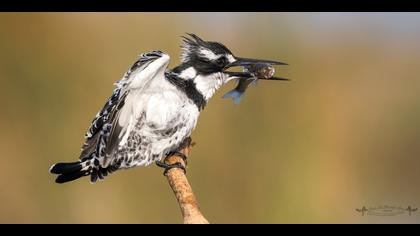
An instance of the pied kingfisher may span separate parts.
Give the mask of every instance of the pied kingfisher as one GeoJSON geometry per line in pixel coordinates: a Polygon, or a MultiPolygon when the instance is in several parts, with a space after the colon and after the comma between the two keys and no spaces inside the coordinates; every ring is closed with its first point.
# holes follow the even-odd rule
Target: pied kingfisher
{"type": "Polygon", "coordinates": [[[188,34],[189,37],[183,37],[181,61],[180,65],[171,70],[167,69],[171,57],[160,51],[153,51],[143,54],[139,58],[124,75],[122,79],[116,82],[112,95],[95,117],[85,137],[85,141],[78,161],[69,163],[57,163],[50,168],[50,172],[57,175],[56,183],[64,183],[89,175],[92,183],[119,169],[125,169],[138,166],[146,166],[154,162],[167,169],[180,166],[165,166],[161,160],[173,153],[180,154],[177,150],[189,137],[196,125],[200,112],[215,92],[224,84],[233,79],[237,79],[253,76],[249,73],[243,72],[226,71],[229,67],[240,66],[244,67],[259,63],[280,64],[286,63],[271,61],[241,58],[234,56],[230,50],[220,43],[216,42],[205,41],[193,34],[188,34]]]}

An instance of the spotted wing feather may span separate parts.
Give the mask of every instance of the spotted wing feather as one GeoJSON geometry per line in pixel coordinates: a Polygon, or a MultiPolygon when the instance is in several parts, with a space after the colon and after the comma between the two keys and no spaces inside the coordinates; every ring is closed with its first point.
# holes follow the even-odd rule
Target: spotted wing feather
{"type": "MultiPolygon", "coordinates": [[[[82,147],[79,162],[71,163],[59,163],[52,166],[50,170],[51,173],[59,174],[56,180],[57,183],[61,183],[68,182],[83,176],[90,175],[93,183],[99,178],[101,179],[119,168],[120,160],[110,157],[113,151],[118,145],[120,135],[125,129],[124,125],[119,124],[118,120],[124,108],[126,98],[130,93],[133,84],[137,85],[136,89],[142,86],[147,86],[147,80],[151,79],[148,73],[153,74],[153,69],[147,67],[156,60],[167,55],[159,51],[153,51],[148,53],[142,54],[139,58],[124,75],[123,78],[115,83],[115,89],[101,110],[97,114],[87,132],[85,136],[85,142],[82,147]],[[145,74],[141,72],[146,71],[148,72],[145,74]],[[137,80],[146,80],[144,81],[135,81],[137,80]]],[[[166,60],[170,60],[167,56],[166,60]]]]}

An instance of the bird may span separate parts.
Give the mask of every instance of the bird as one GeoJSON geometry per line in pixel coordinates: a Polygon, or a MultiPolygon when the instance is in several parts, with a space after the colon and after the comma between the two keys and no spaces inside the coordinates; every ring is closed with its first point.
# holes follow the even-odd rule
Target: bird
{"type": "Polygon", "coordinates": [[[172,168],[181,168],[186,171],[180,163],[169,165],[164,162],[165,158],[174,154],[186,159],[185,155],[176,150],[189,138],[197,123],[200,113],[205,107],[209,100],[221,86],[234,79],[254,76],[249,73],[229,71],[231,67],[247,66],[261,63],[281,65],[288,65],[283,62],[236,57],[229,49],[220,42],[206,41],[194,34],[188,33],[182,37],[180,64],[172,69],[167,69],[171,57],[166,53],[156,50],[141,54],[121,79],[114,83],[114,88],[112,94],[94,118],[85,136],[85,141],[81,149],[80,155],[77,161],[57,163],[50,167],[49,172],[56,175],[55,183],[66,183],[90,175],[90,182],[94,183],[103,179],[110,174],[118,170],[142,166],[147,166],[154,162],[159,166],[165,168],[165,173],[172,168]]]}

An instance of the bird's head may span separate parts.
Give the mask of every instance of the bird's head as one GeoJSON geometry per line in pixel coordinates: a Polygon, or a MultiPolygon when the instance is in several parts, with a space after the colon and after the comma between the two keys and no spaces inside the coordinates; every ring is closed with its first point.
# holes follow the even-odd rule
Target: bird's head
{"type": "Polygon", "coordinates": [[[275,65],[285,65],[285,63],[274,61],[245,58],[235,56],[228,48],[221,43],[218,42],[206,41],[194,34],[187,34],[187,37],[183,37],[181,48],[182,48],[181,61],[182,63],[176,70],[183,79],[193,79],[196,84],[198,90],[203,93],[204,97],[208,100],[220,86],[235,78],[252,77],[251,73],[228,71],[229,68],[234,67],[246,67],[263,63],[275,65]]]}
{"type": "Polygon", "coordinates": [[[208,75],[214,73],[222,72],[225,66],[230,63],[236,61],[231,51],[227,47],[220,43],[216,42],[205,41],[200,38],[194,34],[187,34],[191,37],[183,37],[183,41],[181,47],[183,51],[181,57],[182,63],[191,66],[200,74],[204,75],[208,75]]]}

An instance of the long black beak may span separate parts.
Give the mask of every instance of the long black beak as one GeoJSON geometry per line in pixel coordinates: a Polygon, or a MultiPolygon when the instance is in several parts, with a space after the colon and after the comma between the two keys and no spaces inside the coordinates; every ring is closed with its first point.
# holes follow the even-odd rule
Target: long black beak
{"type": "MultiPolygon", "coordinates": [[[[247,78],[255,77],[253,75],[248,72],[235,72],[225,71],[224,73],[234,77],[247,78]]],[[[287,81],[290,79],[280,77],[276,77],[274,76],[270,78],[259,78],[257,79],[266,80],[283,80],[287,81]]]]}
{"type": "MultiPolygon", "coordinates": [[[[236,61],[225,66],[224,70],[227,70],[228,68],[240,66],[243,67],[248,67],[254,65],[264,64],[275,65],[288,65],[287,63],[276,61],[255,59],[245,58],[235,57],[236,61]]],[[[254,77],[251,73],[247,72],[237,72],[225,71],[223,72],[232,76],[244,78],[249,78],[254,77]]],[[[258,79],[275,80],[289,80],[289,79],[278,77],[272,77],[270,78],[260,78],[258,79]]]]}
{"type": "Polygon", "coordinates": [[[245,58],[235,57],[236,61],[225,66],[225,69],[238,66],[242,66],[244,67],[257,64],[262,64],[279,65],[288,65],[287,63],[279,62],[280,61],[263,60],[255,59],[245,58]]]}

